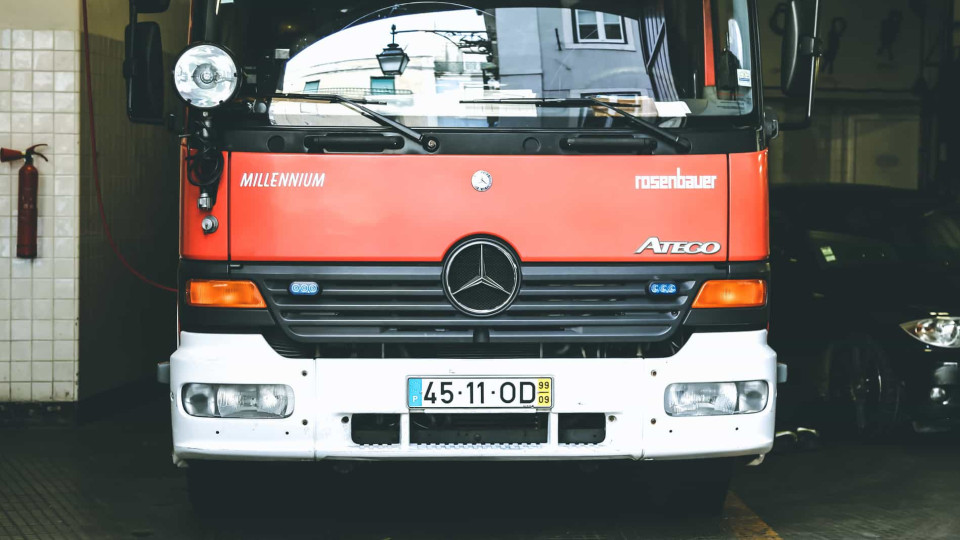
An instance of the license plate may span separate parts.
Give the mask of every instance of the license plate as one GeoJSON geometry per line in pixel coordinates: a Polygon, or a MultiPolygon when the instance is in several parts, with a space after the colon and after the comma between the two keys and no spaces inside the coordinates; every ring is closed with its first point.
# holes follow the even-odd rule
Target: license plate
{"type": "Polygon", "coordinates": [[[452,409],[466,409],[525,408],[548,409],[553,406],[553,379],[548,377],[523,377],[519,378],[408,378],[408,408],[423,409],[441,408],[452,409]]]}

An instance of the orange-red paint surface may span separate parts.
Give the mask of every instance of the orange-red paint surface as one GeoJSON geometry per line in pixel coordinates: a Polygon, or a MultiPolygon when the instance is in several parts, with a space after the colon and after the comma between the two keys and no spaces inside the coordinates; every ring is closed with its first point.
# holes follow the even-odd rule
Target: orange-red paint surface
{"type": "Polygon", "coordinates": [[[704,64],[705,68],[704,79],[704,86],[708,87],[712,87],[716,86],[716,80],[715,67],[716,61],[714,45],[714,35],[711,0],[704,0],[703,7],[704,39],[704,64]]]}
{"type": "Polygon", "coordinates": [[[220,260],[224,261],[228,259],[229,218],[228,214],[229,204],[229,182],[225,180],[229,175],[229,155],[225,156],[227,162],[224,179],[220,182],[217,198],[217,202],[212,213],[202,212],[197,208],[197,200],[200,194],[200,189],[188,182],[185,162],[186,150],[185,144],[181,149],[181,256],[188,259],[205,260],[220,260]],[[220,224],[217,232],[209,235],[204,234],[201,228],[201,220],[208,215],[214,215],[220,224]]]}
{"type": "Polygon", "coordinates": [[[770,253],[769,222],[768,151],[755,153],[730,155],[730,210],[729,257],[730,261],[755,261],[768,259],[770,253]]]}
{"type": "MultiPolygon", "coordinates": [[[[698,262],[727,260],[728,187],[728,158],[724,155],[692,156],[506,156],[328,155],[233,153],[230,158],[229,181],[221,184],[221,196],[214,214],[225,213],[223,189],[229,184],[230,224],[209,238],[190,242],[191,252],[207,257],[223,249],[229,233],[230,259],[238,261],[440,261],[451,246],[464,237],[480,234],[495,235],[510,243],[525,262],[698,262]],[[714,189],[637,190],[637,176],[674,176],[679,168],[683,176],[716,176],[714,189]],[[323,187],[241,187],[244,174],[324,174],[323,187]],[[711,255],[635,253],[651,236],[663,242],[720,242],[723,249],[711,255]],[[470,178],[481,169],[493,175],[493,187],[485,193],[474,190],[470,178]]],[[[184,219],[185,236],[199,230],[199,217],[184,219]]],[[[184,200],[185,214],[196,213],[194,188],[184,200]]],[[[758,169],[739,168],[755,177],[744,181],[744,190],[756,185],[758,169]]]]}

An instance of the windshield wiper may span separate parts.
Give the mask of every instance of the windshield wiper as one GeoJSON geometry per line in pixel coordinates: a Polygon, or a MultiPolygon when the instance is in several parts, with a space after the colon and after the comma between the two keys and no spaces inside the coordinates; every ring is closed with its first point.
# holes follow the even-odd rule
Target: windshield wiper
{"type": "Polygon", "coordinates": [[[274,98],[322,101],[341,104],[358,112],[367,118],[383,126],[392,128],[414,142],[428,146],[430,141],[425,141],[426,137],[417,131],[368,108],[363,105],[385,105],[387,102],[377,101],[371,101],[364,99],[355,100],[336,94],[274,94],[274,98]]]}
{"type": "Polygon", "coordinates": [[[582,97],[580,98],[514,98],[462,100],[460,104],[520,104],[535,105],[541,107],[587,107],[600,106],[615,112],[629,121],[635,126],[672,146],[681,153],[687,153],[691,151],[692,145],[687,139],[673,134],[648,121],[629,113],[620,107],[593,97],[582,97]]]}

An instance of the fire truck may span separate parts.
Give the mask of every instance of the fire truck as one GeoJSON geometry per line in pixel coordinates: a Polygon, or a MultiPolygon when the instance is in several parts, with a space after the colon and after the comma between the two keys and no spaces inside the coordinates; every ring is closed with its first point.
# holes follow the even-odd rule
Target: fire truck
{"type": "MultiPolygon", "coordinates": [[[[208,464],[224,461],[485,460],[691,462],[686,502],[721,502],[736,464],[757,461],[773,447],[777,383],[786,377],[767,341],[769,281],[767,148],[780,123],[763,104],[757,0],[391,1],[192,0],[188,45],[175,61],[171,86],[186,106],[181,157],[181,257],[178,288],[179,346],[157,375],[170,389],[174,464],[187,468],[191,492],[201,501],[216,485],[208,464]]],[[[127,39],[128,114],[133,121],[160,120],[171,75],[162,69],[160,28],[137,17],[166,9],[167,0],[132,0],[127,39]]],[[[810,115],[818,56],[817,1],[791,0],[777,10],[783,37],[782,93],[810,115]]]]}

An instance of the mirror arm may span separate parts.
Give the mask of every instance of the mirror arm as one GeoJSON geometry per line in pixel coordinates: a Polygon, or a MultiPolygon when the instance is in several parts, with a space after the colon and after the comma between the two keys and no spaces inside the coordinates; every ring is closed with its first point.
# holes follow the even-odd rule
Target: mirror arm
{"type": "Polygon", "coordinates": [[[819,65],[819,60],[824,54],[823,40],[818,37],[819,33],[820,0],[813,0],[812,29],[812,35],[801,37],[799,45],[799,55],[812,58],[810,72],[808,98],[805,116],[802,121],[780,123],[779,127],[780,131],[785,131],[805,129],[811,127],[814,108],[814,103],[819,65]]]}
{"type": "MultiPolygon", "coordinates": [[[[136,7],[135,0],[129,0],[129,33],[128,42],[126,46],[126,55],[122,67],[123,76],[129,83],[137,73],[136,58],[136,30],[138,22],[138,13],[136,7]]],[[[127,93],[127,111],[133,110],[133,98],[132,94],[128,89],[127,93]]]]}
{"type": "Polygon", "coordinates": [[[810,70],[810,87],[808,93],[808,99],[805,116],[802,121],[780,123],[779,128],[780,131],[789,131],[808,129],[812,124],[817,77],[817,71],[819,68],[819,63],[817,60],[823,56],[823,43],[821,39],[809,36],[804,36],[801,41],[801,55],[814,58],[810,70]]]}
{"type": "Polygon", "coordinates": [[[802,56],[821,58],[824,52],[822,39],[810,36],[805,36],[801,38],[799,51],[802,56]]]}
{"type": "Polygon", "coordinates": [[[123,63],[123,75],[125,79],[129,79],[134,76],[136,72],[135,59],[136,30],[138,21],[138,14],[136,7],[135,0],[129,0],[129,39],[126,48],[126,57],[123,63]]]}

